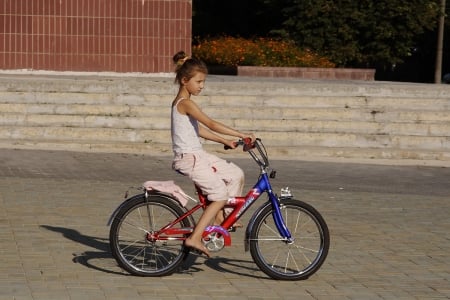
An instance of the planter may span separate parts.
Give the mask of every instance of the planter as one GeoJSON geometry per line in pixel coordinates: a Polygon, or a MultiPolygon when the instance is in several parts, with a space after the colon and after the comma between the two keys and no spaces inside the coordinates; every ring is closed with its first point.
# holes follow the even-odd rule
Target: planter
{"type": "Polygon", "coordinates": [[[233,66],[214,65],[208,65],[208,72],[209,74],[218,75],[237,75],[238,71],[237,72],[237,67],[233,66]]]}
{"type": "Polygon", "coordinates": [[[348,80],[356,80],[373,81],[375,78],[375,69],[338,68],[313,68],[291,67],[269,67],[247,66],[237,66],[237,76],[268,77],[280,77],[293,78],[316,79],[348,80]]]}

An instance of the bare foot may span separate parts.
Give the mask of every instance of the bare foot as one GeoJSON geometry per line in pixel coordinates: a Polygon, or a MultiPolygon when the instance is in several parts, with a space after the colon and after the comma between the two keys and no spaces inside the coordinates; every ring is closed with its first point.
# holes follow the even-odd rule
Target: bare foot
{"type": "Polygon", "coordinates": [[[197,251],[201,254],[203,254],[207,256],[209,259],[210,255],[210,254],[207,248],[200,242],[196,243],[196,242],[189,238],[187,238],[184,243],[185,246],[193,249],[197,251]]]}

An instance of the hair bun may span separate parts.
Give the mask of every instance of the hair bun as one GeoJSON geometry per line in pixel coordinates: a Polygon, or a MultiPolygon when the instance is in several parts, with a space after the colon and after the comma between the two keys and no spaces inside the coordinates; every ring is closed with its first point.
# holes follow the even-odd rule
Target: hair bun
{"type": "Polygon", "coordinates": [[[183,51],[178,51],[173,57],[173,62],[178,65],[180,65],[184,63],[188,57],[186,53],[183,51]]]}

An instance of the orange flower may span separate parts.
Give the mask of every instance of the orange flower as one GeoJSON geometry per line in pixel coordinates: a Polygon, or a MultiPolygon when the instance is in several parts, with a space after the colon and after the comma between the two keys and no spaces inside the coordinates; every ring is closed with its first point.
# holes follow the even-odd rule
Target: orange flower
{"type": "Polygon", "coordinates": [[[258,38],[251,40],[226,36],[213,39],[207,39],[199,41],[197,45],[193,46],[193,55],[204,60],[207,64],[233,66],[241,65],[260,66],[277,66],[318,67],[335,67],[335,64],[325,57],[323,57],[309,49],[302,49],[296,45],[293,41],[285,40],[278,40],[267,38],[258,38]]]}

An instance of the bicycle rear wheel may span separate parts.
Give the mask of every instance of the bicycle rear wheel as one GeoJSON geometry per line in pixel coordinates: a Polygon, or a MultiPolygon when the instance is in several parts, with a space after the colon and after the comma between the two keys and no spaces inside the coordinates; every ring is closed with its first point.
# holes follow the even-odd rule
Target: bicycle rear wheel
{"type": "MultiPolygon", "coordinates": [[[[179,239],[171,240],[152,240],[148,238],[149,234],[158,231],[164,226],[175,220],[184,213],[182,208],[170,198],[160,194],[149,194],[147,198],[143,193],[130,199],[117,214],[111,225],[110,232],[110,245],[113,256],[121,267],[132,274],[142,276],[159,276],[168,275],[172,273],[180,266],[188,252],[184,250],[183,240],[179,239]]],[[[177,228],[186,227],[191,227],[188,218],[173,226],[177,228]]]]}
{"type": "Polygon", "coordinates": [[[330,243],[328,227],[320,214],[310,205],[297,200],[290,199],[288,200],[282,200],[280,209],[285,222],[292,236],[292,241],[288,242],[281,237],[274,222],[272,206],[269,205],[264,208],[255,220],[249,236],[250,250],[253,259],[260,269],[269,276],[275,279],[286,280],[299,280],[306,279],[317,271],[323,263],[328,253],[330,243]]]}

